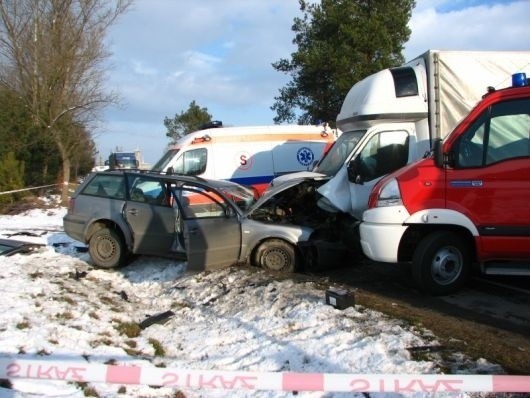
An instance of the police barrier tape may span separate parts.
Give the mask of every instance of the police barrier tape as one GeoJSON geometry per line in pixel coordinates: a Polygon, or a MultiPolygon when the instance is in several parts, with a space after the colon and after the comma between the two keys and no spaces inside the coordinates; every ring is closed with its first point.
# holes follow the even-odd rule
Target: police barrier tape
{"type": "Polygon", "coordinates": [[[55,380],[117,384],[144,385],[199,389],[231,389],[293,391],[376,392],[411,393],[418,392],[432,393],[445,392],[530,392],[530,376],[482,375],[449,375],[375,374],[344,374],[277,372],[251,372],[204,370],[191,370],[172,368],[145,367],[130,365],[111,365],[94,363],[40,359],[30,359],[10,356],[0,358],[0,378],[7,379],[21,378],[27,379],[55,380]]]}
{"type": "MultiPolygon", "coordinates": [[[[0,191],[0,195],[8,194],[13,193],[21,192],[26,191],[37,189],[47,188],[48,187],[58,186],[61,184],[52,184],[50,185],[46,185],[34,187],[26,188],[19,189],[1,192],[0,191]]],[[[68,183],[69,182],[65,182],[64,185],[67,185],[68,183]]]]}

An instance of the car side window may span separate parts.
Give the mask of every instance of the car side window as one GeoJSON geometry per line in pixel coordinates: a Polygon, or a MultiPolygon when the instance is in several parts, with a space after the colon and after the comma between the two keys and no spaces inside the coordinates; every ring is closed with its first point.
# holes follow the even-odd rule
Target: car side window
{"type": "Polygon", "coordinates": [[[170,205],[170,194],[163,181],[158,180],[141,176],[129,175],[129,197],[131,201],[148,203],[153,205],[168,206],[170,205]]]}
{"type": "Polygon", "coordinates": [[[185,185],[175,190],[175,197],[181,207],[183,216],[186,219],[201,218],[226,217],[226,210],[229,205],[223,198],[214,191],[202,186],[197,186],[185,185]]]}
{"type": "Polygon", "coordinates": [[[493,105],[474,123],[470,127],[460,138],[457,145],[457,168],[481,167],[514,158],[530,156],[530,100],[524,99],[507,101],[493,105]]]}
{"type": "Polygon", "coordinates": [[[100,175],[96,175],[85,187],[82,192],[82,194],[117,199],[125,199],[125,183],[123,175],[107,175],[104,174],[100,175]]]}

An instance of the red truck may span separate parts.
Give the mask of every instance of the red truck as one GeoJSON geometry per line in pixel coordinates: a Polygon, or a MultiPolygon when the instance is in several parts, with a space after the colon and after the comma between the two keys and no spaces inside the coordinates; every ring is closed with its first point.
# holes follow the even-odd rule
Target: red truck
{"type": "Polygon", "coordinates": [[[462,288],[474,265],[484,274],[503,275],[530,275],[530,84],[524,72],[512,75],[512,87],[496,90],[490,88],[481,100],[444,140],[434,139],[430,155],[385,177],[374,186],[360,228],[361,245],[366,256],[376,261],[394,263],[411,262],[413,278],[423,290],[434,295],[448,294],[462,288]]]}

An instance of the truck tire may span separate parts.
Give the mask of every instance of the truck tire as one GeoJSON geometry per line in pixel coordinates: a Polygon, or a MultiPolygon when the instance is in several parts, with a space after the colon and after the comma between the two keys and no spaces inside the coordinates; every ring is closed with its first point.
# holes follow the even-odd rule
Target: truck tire
{"type": "Polygon", "coordinates": [[[433,295],[443,295],[453,293],[462,287],[467,280],[470,271],[471,255],[471,249],[463,238],[457,234],[447,231],[437,231],[426,236],[419,243],[413,255],[412,264],[412,273],[415,280],[422,290],[433,295]]]}
{"type": "Polygon", "coordinates": [[[89,244],[89,253],[96,266],[103,268],[113,268],[122,266],[127,256],[126,249],[122,239],[117,232],[109,228],[105,227],[98,230],[90,237],[89,244]]]}
{"type": "Polygon", "coordinates": [[[258,266],[271,271],[285,273],[293,273],[296,269],[297,261],[297,257],[295,249],[291,244],[279,239],[271,239],[262,243],[255,252],[253,265],[258,266]]]}

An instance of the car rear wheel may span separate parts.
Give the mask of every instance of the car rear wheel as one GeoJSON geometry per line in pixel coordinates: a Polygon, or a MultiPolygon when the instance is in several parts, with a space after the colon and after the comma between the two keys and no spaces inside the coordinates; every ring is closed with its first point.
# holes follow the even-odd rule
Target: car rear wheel
{"type": "Polygon", "coordinates": [[[117,232],[112,229],[104,227],[98,230],[91,236],[89,243],[89,254],[96,265],[102,268],[114,268],[123,265],[126,257],[126,249],[123,241],[117,232]]]}
{"type": "Polygon", "coordinates": [[[443,295],[452,293],[461,288],[466,281],[470,270],[471,252],[469,245],[462,237],[457,234],[447,231],[439,231],[428,235],[420,242],[414,253],[412,261],[412,271],[414,279],[424,291],[434,295],[443,295]]]}
{"type": "Polygon", "coordinates": [[[264,242],[259,246],[255,253],[254,260],[254,265],[272,271],[286,273],[291,273],[296,270],[297,260],[296,252],[294,246],[280,239],[272,239],[264,242]]]}

